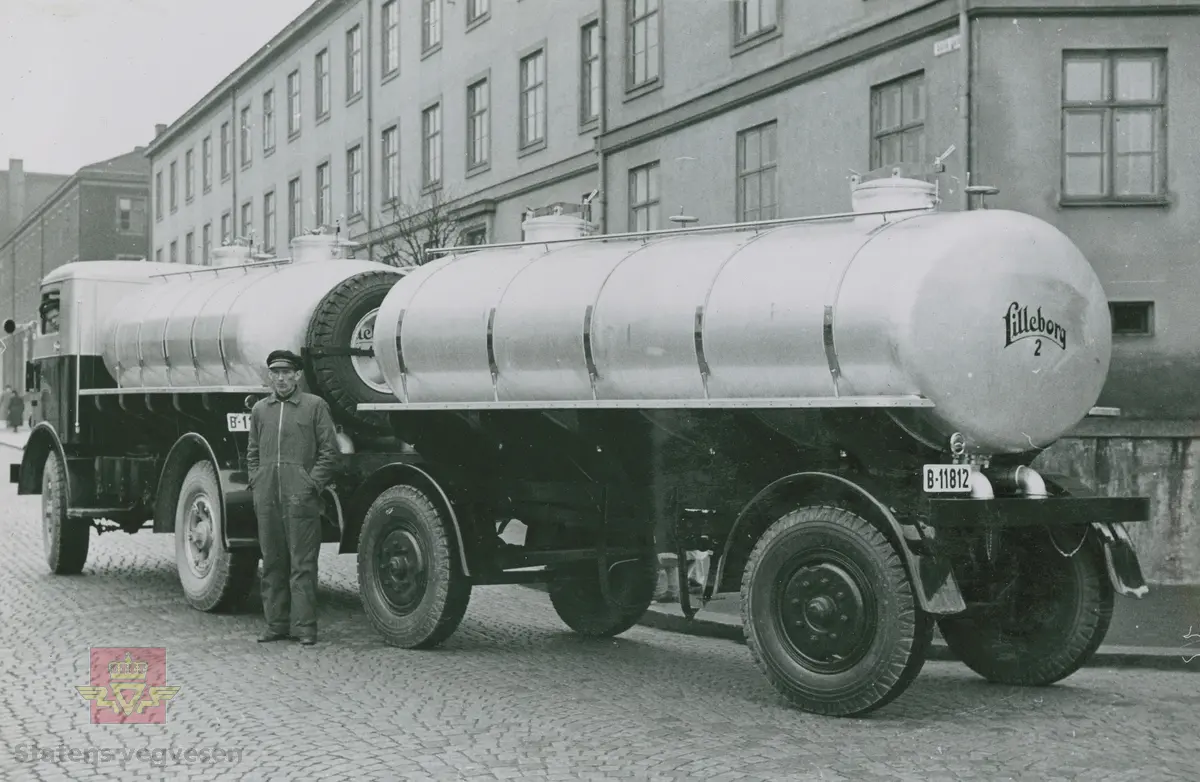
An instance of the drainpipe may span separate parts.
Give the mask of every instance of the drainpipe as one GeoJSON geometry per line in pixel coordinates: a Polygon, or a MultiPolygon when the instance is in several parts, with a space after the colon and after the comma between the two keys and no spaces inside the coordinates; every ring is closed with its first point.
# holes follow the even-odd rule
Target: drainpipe
{"type": "Polygon", "coordinates": [[[364,207],[365,212],[368,259],[374,261],[374,243],[370,240],[373,230],[374,163],[373,152],[374,147],[373,100],[372,84],[375,71],[372,54],[374,37],[373,26],[375,0],[367,0],[367,10],[362,47],[363,67],[363,74],[366,108],[366,141],[364,145],[364,207]]]}
{"type": "Polygon", "coordinates": [[[238,236],[238,227],[239,213],[237,191],[238,175],[240,166],[239,159],[241,131],[239,114],[237,108],[237,89],[235,85],[230,87],[231,109],[232,117],[230,122],[231,142],[231,151],[230,155],[232,202],[231,219],[231,245],[238,236]]]}
{"type": "Polygon", "coordinates": [[[607,157],[599,143],[607,132],[608,124],[608,75],[609,66],[607,26],[606,12],[607,0],[599,0],[598,29],[601,67],[600,72],[600,98],[597,152],[600,215],[599,226],[601,235],[608,233],[608,212],[607,157]]]}
{"type": "Polygon", "coordinates": [[[958,0],[958,21],[961,50],[959,97],[959,137],[962,150],[963,168],[965,180],[960,187],[962,198],[962,208],[968,211],[971,207],[971,199],[967,189],[971,183],[971,168],[972,164],[971,143],[972,60],[973,54],[970,19],[970,0],[958,0]]]}

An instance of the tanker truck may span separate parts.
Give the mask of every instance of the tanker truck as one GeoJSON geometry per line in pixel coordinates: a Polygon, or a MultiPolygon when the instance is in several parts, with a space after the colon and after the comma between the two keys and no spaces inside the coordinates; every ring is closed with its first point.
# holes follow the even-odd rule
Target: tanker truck
{"type": "MultiPolygon", "coordinates": [[[[889,168],[854,181],[851,211],[814,217],[615,235],[589,235],[588,223],[565,212],[527,230],[523,242],[453,250],[404,276],[385,295],[374,323],[374,358],[395,399],[359,404],[359,411],[386,415],[393,434],[420,453],[422,469],[398,471],[365,512],[358,543],[359,588],[366,613],[386,643],[405,648],[433,647],[455,631],[477,584],[543,582],[560,620],[583,636],[611,637],[635,625],[654,598],[659,553],[709,551],[715,559],[698,600],[740,592],[744,633],[753,657],[771,683],[795,708],[830,716],[866,715],[903,693],[923,667],[935,625],[956,657],[988,681],[1045,686],[1073,674],[1098,647],[1108,630],[1116,593],[1140,598],[1148,590],[1125,525],[1150,519],[1147,497],[1100,497],[1071,477],[1038,473],[1033,459],[1088,415],[1115,412],[1095,407],[1110,365],[1111,327],[1106,295],[1087,259],[1061,231],[1030,215],[1001,209],[940,210],[936,183],[889,168]],[[495,530],[512,518],[526,526],[523,544],[497,545],[495,530]]],[[[689,618],[696,612],[681,572],[680,606],[689,618]]]]}
{"type": "MultiPolygon", "coordinates": [[[[395,399],[372,358],[374,318],[383,297],[404,271],[385,264],[346,257],[347,242],[318,230],[294,238],[289,258],[255,256],[242,240],[214,250],[212,266],[188,266],[140,261],[92,260],[65,264],[44,276],[26,385],[42,394],[45,419],[32,429],[20,463],[12,466],[10,478],[22,495],[41,494],[45,557],[54,574],[78,574],[86,566],[92,531],[174,533],[176,564],[183,593],[190,606],[207,612],[229,609],[248,594],[261,556],[246,463],[251,407],[270,392],[265,357],[276,348],[289,349],[304,357],[303,389],[324,397],[336,421],[341,462],[331,486],[322,493],[322,540],[354,552],[356,523],[373,497],[355,499],[378,468],[419,462],[419,456],[392,435],[386,416],[357,410],[359,403],[395,399]]],[[[4,330],[12,334],[18,327],[8,320],[4,330]]]]}

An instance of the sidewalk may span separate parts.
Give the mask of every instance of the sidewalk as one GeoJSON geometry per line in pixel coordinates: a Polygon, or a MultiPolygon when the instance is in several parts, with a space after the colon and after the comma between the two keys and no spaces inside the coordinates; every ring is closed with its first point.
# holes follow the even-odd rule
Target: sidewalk
{"type": "Polygon", "coordinates": [[[23,427],[16,433],[12,432],[5,426],[0,432],[0,446],[9,449],[23,450],[29,435],[29,427],[23,427]]]}
{"type": "MultiPolygon", "coordinates": [[[[1162,586],[1150,584],[1150,593],[1141,599],[1117,596],[1112,623],[1104,644],[1088,664],[1092,667],[1131,667],[1200,672],[1200,585],[1184,586],[1162,586]]],[[[664,630],[744,642],[741,618],[741,600],[737,593],[716,595],[690,622],[683,616],[679,603],[653,603],[640,624],[664,630]]],[[[929,660],[955,660],[936,630],[929,660]]],[[[693,608],[699,604],[698,598],[693,596],[693,608]]]]}

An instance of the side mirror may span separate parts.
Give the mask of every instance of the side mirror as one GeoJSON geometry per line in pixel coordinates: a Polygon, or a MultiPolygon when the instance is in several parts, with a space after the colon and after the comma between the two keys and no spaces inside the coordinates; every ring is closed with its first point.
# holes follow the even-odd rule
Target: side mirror
{"type": "Polygon", "coordinates": [[[10,318],[5,320],[3,325],[4,333],[9,335],[13,334],[16,330],[16,323],[14,319],[10,318]]]}

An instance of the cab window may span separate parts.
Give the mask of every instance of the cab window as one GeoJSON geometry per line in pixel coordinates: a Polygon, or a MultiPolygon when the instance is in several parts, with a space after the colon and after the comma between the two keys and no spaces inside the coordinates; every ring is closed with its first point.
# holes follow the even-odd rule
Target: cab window
{"type": "Polygon", "coordinates": [[[61,310],[61,290],[57,288],[51,288],[43,291],[39,307],[40,335],[58,334],[59,329],[61,310]]]}

